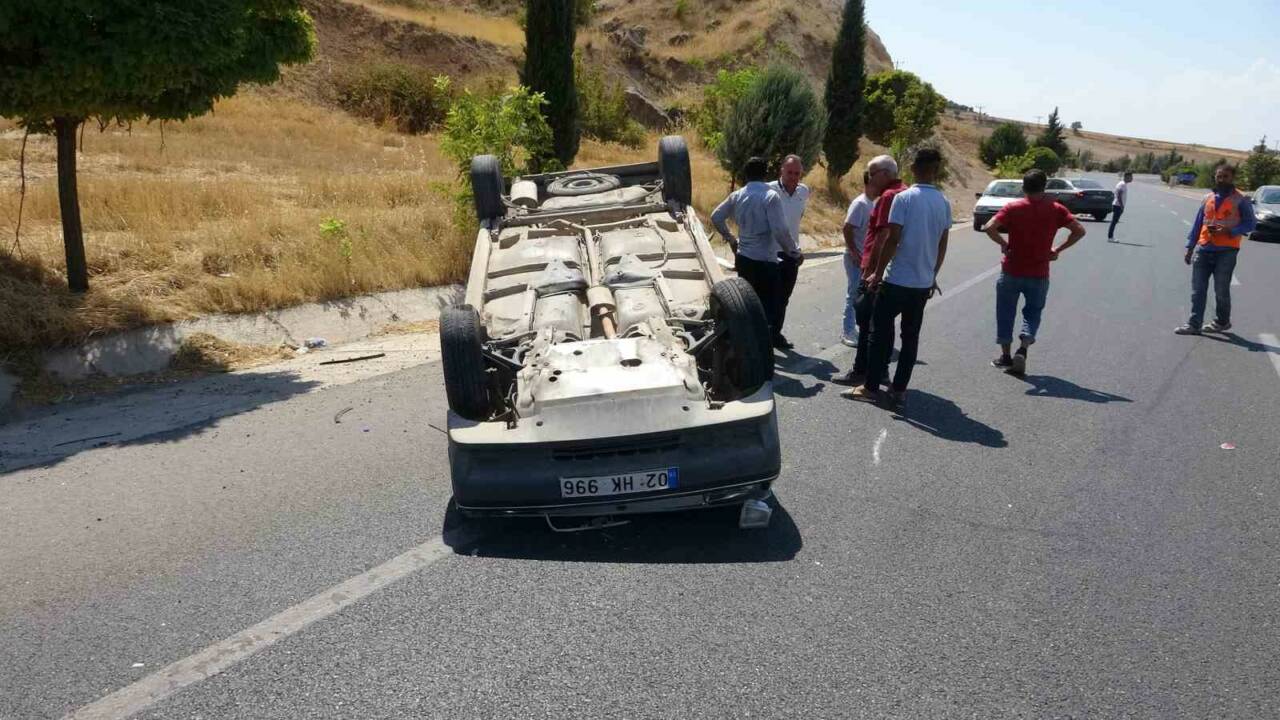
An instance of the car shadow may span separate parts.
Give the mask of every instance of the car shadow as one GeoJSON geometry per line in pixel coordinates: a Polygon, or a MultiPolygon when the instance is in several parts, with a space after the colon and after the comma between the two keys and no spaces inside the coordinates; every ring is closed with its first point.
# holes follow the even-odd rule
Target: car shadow
{"type": "Polygon", "coordinates": [[[1041,375],[1028,375],[1017,378],[1031,386],[1026,392],[1027,396],[1039,397],[1069,399],[1101,404],[1113,402],[1133,402],[1129,398],[1101,391],[1083,387],[1064,379],[1041,375]]]}
{"type": "Polygon", "coordinates": [[[443,540],[460,556],[563,562],[662,564],[742,563],[785,562],[793,559],[804,545],[799,528],[775,496],[768,501],[773,510],[770,526],[762,529],[742,530],[737,526],[740,505],[684,512],[629,516],[625,525],[571,533],[552,531],[543,518],[471,519],[463,517],[451,500],[444,521],[443,540]]]}
{"type": "Polygon", "coordinates": [[[955,442],[972,443],[991,448],[1004,448],[1009,444],[1001,431],[969,416],[953,401],[920,390],[909,390],[905,408],[894,411],[894,419],[907,424],[941,439],[955,442]]]}
{"type": "Polygon", "coordinates": [[[1276,347],[1265,343],[1249,340],[1232,332],[1225,333],[1203,333],[1201,337],[1219,342],[1237,346],[1244,348],[1252,352],[1263,352],[1280,354],[1280,347],[1276,347]]]}

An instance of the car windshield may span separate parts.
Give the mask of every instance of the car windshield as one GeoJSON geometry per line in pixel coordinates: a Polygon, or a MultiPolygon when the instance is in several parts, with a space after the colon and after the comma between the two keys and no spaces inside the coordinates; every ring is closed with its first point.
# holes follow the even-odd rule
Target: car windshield
{"type": "Polygon", "coordinates": [[[1262,191],[1261,192],[1257,202],[1264,204],[1280,204],[1280,188],[1273,188],[1262,191]]]}
{"type": "Polygon", "coordinates": [[[996,182],[991,184],[987,189],[985,193],[986,196],[1006,198],[1018,198],[1023,196],[1021,181],[1009,181],[1007,182],[996,182]]]}
{"type": "Polygon", "coordinates": [[[1077,189],[1104,189],[1104,186],[1095,181],[1087,179],[1079,179],[1070,181],[1077,189]]]}

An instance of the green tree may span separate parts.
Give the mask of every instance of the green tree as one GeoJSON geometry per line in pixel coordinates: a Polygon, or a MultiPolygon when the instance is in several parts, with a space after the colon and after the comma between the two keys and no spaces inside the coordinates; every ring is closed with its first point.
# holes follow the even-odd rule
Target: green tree
{"type": "Polygon", "coordinates": [[[841,24],[832,52],[832,63],[827,77],[824,95],[826,114],[826,131],[822,142],[831,187],[837,187],[840,178],[849,172],[859,155],[858,143],[862,132],[862,117],[863,93],[866,85],[864,3],[860,0],[845,0],[841,24]]]}
{"type": "Polygon", "coordinates": [[[1071,129],[1075,135],[1079,136],[1081,134],[1083,126],[1080,121],[1075,121],[1070,125],[1071,129]]]}
{"type": "Polygon", "coordinates": [[[1030,149],[1024,157],[1030,162],[1033,168],[1041,170],[1049,175],[1054,175],[1062,168],[1062,160],[1060,156],[1050,148],[1039,146],[1030,149]]]}
{"type": "Polygon", "coordinates": [[[606,78],[604,70],[597,65],[583,62],[581,52],[575,55],[575,77],[579,95],[581,128],[584,135],[603,142],[615,142],[635,148],[642,146],[646,138],[645,128],[633,119],[627,106],[624,88],[620,83],[606,78]]]}
{"type": "Polygon", "coordinates": [[[1247,187],[1256,188],[1265,185],[1280,183],[1280,153],[1268,149],[1265,135],[1258,145],[1254,147],[1242,167],[1242,177],[1247,187]]]}
{"type": "Polygon", "coordinates": [[[747,158],[760,155],[768,160],[772,172],[776,172],[787,154],[797,154],[807,167],[811,167],[818,157],[824,126],[821,108],[816,95],[806,78],[796,69],[775,63],[766,69],[734,106],[725,123],[723,141],[717,153],[721,164],[733,177],[740,179],[747,158]]]}
{"type": "Polygon", "coordinates": [[[761,72],[759,68],[749,67],[736,70],[718,70],[715,80],[703,88],[703,101],[693,114],[693,124],[706,147],[717,153],[723,141],[723,129],[729,115],[738,102],[756,82],[761,72]]]}
{"type": "Polygon", "coordinates": [[[1033,167],[1033,163],[1026,153],[1022,155],[1013,155],[1004,157],[999,160],[993,170],[997,178],[1006,179],[1021,179],[1023,175],[1033,167]]]}
{"type": "Polygon", "coordinates": [[[574,79],[574,50],[576,38],[575,20],[578,10],[576,0],[531,0],[527,3],[526,18],[526,46],[525,61],[521,75],[521,83],[547,100],[545,108],[547,122],[553,133],[552,151],[549,158],[535,158],[535,163],[554,158],[563,166],[569,166],[578,151],[580,142],[579,101],[574,79]]]}
{"type": "Polygon", "coordinates": [[[994,168],[1001,159],[1010,156],[1023,156],[1029,148],[1028,143],[1021,126],[1016,123],[1006,122],[995,128],[991,135],[980,143],[979,154],[982,161],[989,167],[994,168]]]}
{"type": "Polygon", "coordinates": [[[945,106],[945,99],[929,84],[922,81],[912,73],[900,70],[892,70],[871,76],[866,83],[863,123],[865,135],[875,143],[885,146],[899,145],[905,147],[918,145],[931,135],[945,106]]]}
{"type": "Polygon", "coordinates": [[[78,196],[75,139],[78,128],[91,116],[105,121],[182,120],[209,112],[217,100],[234,94],[243,82],[270,83],[279,78],[279,65],[309,61],[315,46],[314,27],[298,0],[169,0],[165,2],[123,2],[119,0],[41,0],[40,2],[0,2],[0,116],[15,118],[27,130],[56,135],[59,200],[70,289],[81,293],[89,288],[78,196]]]}
{"type": "Polygon", "coordinates": [[[523,86],[510,89],[492,86],[480,92],[466,91],[455,101],[446,118],[441,146],[444,153],[455,162],[460,177],[464,177],[469,170],[472,157],[483,154],[491,154],[497,157],[505,177],[512,177],[534,168],[550,152],[553,134],[542,113],[546,100],[523,86]]]}
{"type": "Polygon", "coordinates": [[[1034,145],[1051,149],[1060,158],[1065,157],[1069,150],[1065,140],[1065,131],[1059,119],[1059,112],[1056,106],[1054,110],[1050,115],[1045,128],[1035,140],[1034,145]]]}

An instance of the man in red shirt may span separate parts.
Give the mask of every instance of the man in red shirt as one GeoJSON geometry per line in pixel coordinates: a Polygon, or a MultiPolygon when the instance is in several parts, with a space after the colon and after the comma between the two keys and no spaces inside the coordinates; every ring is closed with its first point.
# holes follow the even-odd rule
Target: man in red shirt
{"type": "Polygon", "coordinates": [[[849,372],[832,379],[833,384],[858,386],[864,383],[870,353],[869,348],[872,319],[876,295],[875,289],[869,288],[866,279],[876,271],[879,250],[889,235],[889,213],[895,196],[908,188],[899,178],[898,165],[892,156],[881,155],[868,162],[868,195],[877,198],[870,215],[861,260],[861,272],[863,280],[859,284],[855,301],[855,310],[858,332],[854,365],[849,372]]]}
{"type": "Polygon", "coordinates": [[[992,365],[1016,375],[1026,375],[1028,348],[1035,342],[1049,287],[1050,263],[1085,236],[1087,232],[1070,211],[1044,194],[1048,177],[1042,170],[1032,170],[1023,177],[1024,199],[1005,205],[984,228],[988,236],[1001,247],[1004,254],[1001,274],[997,284],[997,342],[1002,348],[1002,354],[992,361],[992,365]],[[1022,330],[1019,336],[1021,342],[1017,353],[1011,356],[1012,333],[1019,296],[1024,297],[1022,330]],[[1054,249],[1053,243],[1057,230],[1068,227],[1070,233],[1066,241],[1054,249]],[[1007,241],[1000,233],[1008,233],[1007,241]]]}

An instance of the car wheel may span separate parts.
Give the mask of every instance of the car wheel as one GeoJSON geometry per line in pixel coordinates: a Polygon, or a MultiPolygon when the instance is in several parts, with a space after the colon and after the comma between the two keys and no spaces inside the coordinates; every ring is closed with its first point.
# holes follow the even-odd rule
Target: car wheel
{"type": "Polygon", "coordinates": [[[473,158],[471,163],[470,178],[477,218],[482,221],[500,220],[507,212],[502,196],[504,189],[504,181],[499,160],[493,155],[481,155],[473,158]]]}
{"type": "Polygon", "coordinates": [[[659,142],[659,170],[663,184],[663,200],[669,202],[674,202],[683,207],[691,204],[692,196],[691,165],[687,145],[683,137],[674,135],[661,138],[659,142]]]}
{"type": "Polygon", "coordinates": [[[975,231],[982,232],[985,226],[985,222],[983,218],[975,217],[973,221],[973,226],[975,231]]]}
{"type": "Polygon", "coordinates": [[[1096,221],[1102,222],[1106,221],[1107,217],[1108,217],[1109,213],[1102,212],[1104,213],[1093,213],[1093,216],[1096,221]]]}
{"type": "Polygon", "coordinates": [[[618,176],[591,172],[580,173],[558,178],[550,183],[546,189],[546,193],[551,196],[572,197],[595,194],[610,191],[621,187],[621,180],[618,176]]]}
{"type": "Polygon", "coordinates": [[[489,381],[482,349],[483,333],[479,315],[475,309],[468,305],[446,308],[441,317],[441,336],[442,366],[449,406],[456,414],[468,420],[479,421],[488,420],[493,414],[494,406],[489,389],[489,381]]]}
{"type": "Polygon", "coordinates": [[[721,396],[738,397],[753,393],[773,376],[773,356],[768,323],[762,303],[750,285],[743,278],[731,278],[716,283],[712,288],[711,309],[717,325],[724,328],[723,344],[725,352],[721,366],[723,370],[715,388],[721,396]],[[730,387],[723,387],[726,382],[730,387]]]}

